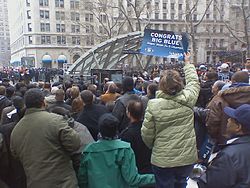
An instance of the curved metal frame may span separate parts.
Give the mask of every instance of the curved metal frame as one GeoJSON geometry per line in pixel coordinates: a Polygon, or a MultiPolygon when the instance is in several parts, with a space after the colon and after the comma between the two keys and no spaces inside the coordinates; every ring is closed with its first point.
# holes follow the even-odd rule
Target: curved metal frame
{"type": "Polygon", "coordinates": [[[67,73],[70,74],[82,74],[89,75],[92,68],[93,69],[111,69],[115,67],[117,65],[123,63],[128,57],[131,53],[139,51],[143,36],[143,32],[134,32],[124,35],[118,36],[114,38],[108,40],[96,46],[85,53],[72,65],[68,68],[67,73]],[[124,52],[127,51],[127,53],[124,52]]]}

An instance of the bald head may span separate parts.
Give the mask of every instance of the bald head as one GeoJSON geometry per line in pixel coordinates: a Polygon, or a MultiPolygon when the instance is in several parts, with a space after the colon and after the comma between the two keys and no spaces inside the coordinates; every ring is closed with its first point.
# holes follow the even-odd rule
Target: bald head
{"type": "Polygon", "coordinates": [[[65,93],[63,89],[58,89],[55,93],[55,97],[56,101],[64,101],[65,95],[65,93]]]}

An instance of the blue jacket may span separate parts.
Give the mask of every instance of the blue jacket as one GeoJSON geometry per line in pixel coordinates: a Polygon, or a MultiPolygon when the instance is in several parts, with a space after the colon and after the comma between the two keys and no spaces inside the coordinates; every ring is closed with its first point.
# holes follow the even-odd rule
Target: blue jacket
{"type": "Polygon", "coordinates": [[[250,186],[250,136],[243,136],[238,139],[232,143],[224,146],[224,147],[218,154],[211,163],[206,172],[201,178],[200,182],[198,182],[199,188],[249,188],[250,186]]]}

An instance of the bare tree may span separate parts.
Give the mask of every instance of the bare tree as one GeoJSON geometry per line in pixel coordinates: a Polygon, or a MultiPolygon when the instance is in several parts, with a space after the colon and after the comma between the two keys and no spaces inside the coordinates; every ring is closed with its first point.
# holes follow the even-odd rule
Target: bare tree
{"type": "MultiPolygon", "coordinates": [[[[139,0],[132,1],[130,0],[122,0],[118,1],[108,0],[97,0],[89,1],[91,0],[86,0],[81,2],[80,8],[81,6],[83,12],[88,12],[93,15],[93,19],[95,19],[97,24],[95,25],[94,29],[91,30],[92,33],[99,38],[108,39],[123,33],[132,32],[139,30],[139,31],[143,30],[142,23],[145,23],[145,14],[147,14],[147,6],[150,1],[143,2],[139,0]],[[101,29],[104,32],[100,32],[101,29]]],[[[75,23],[79,24],[82,28],[87,29],[91,26],[93,28],[93,23],[89,22],[79,21],[72,21],[75,23]]],[[[150,19],[147,19],[148,23],[150,19]]]]}
{"type": "Polygon", "coordinates": [[[202,14],[200,15],[200,19],[195,19],[198,17],[196,11],[198,7],[199,3],[204,3],[200,1],[202,0],[186,0],[186,15],[185,13],[186,19],[185,19],[187,31],[190,36],[191,40],[191,49],[193,57],[193,60],[194,64],[197,64],[197,43],[196,41],[197,29],[201,24],[203,22],[206,15],[211,5],[214,0],[210,0],[206,8],[202,14]]]}
{"type": "MultiPolygon", "coordinates": [[[[250,1],[248,0],[238,0],[237,3],[238,6],[234,8],[238,9],[239,13],[236,18],[236,20],[231,20],[230,24],[224,21],[225,26],[233,37],[245,47],[245,49],[243,49],[248,57],[250,56],[250,41],[249,37],[250,37],[248,29],[249,29],[250,25],[249,26],[250,20],[250,1]],[[237,22],[241,24],[242,25],[238,28],[235,27],[237,22]]],[[[218,11],[222,16],[223,14],[219,8],[217,7],[216,7],[218,11]]],[[[231,13],[236,13],[234,12],[233,12],[231,13]]]]}

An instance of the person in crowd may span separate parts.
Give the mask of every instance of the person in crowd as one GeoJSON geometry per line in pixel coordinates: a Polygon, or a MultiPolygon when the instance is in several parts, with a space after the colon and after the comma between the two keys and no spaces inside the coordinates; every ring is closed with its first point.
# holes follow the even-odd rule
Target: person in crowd
{"type": "Polygon", "coordinates": [[[115,84],[113,83],[109,83],[107,84],[108,86],[107,91],[102,95],[100,97],[101,102],[104,104],[106,104],[108,102],[115,101],[119,96],[120,98],[120,93],[119,95],[116,91],[117,88],[115,84]]]}
{"type": "Polygon", "coordinates": [[[130,143],[133,150],[135,154],[136,162],[136,164],[138,168],[138,172],[143,174],[148,173],[152,173],[151,163],[150,162],[151,154],[151,150],[146,146],[142,140],[141,135],[142,120],[144,112],[143,107],[143,105],[141,101],[130,101],[127,107],[127,115],[130,119],[130,123],[127,128],[123,130],[123,131],[120,135],[121,140],[125,141],[130,143]]]}
{"type": "Polygon", "coordinates": [[[14,97],[15,91],[15,87],[14,86],[10,86],[6,88],[6,96],[11,102],[13,95],[14,97]]]}
{"type": "Polygon", "coordinates": [[[210,102],[207,107],[209,109],[207,117],[206,122],[208,133],[217,145],[218,144],[224,144],[226,140],[225,135],[226,126],[228,117],[226,115],[223,111],[224,107],[228,106],[234,108],[236,108],[242,104],[250,104],[250,86],[248,83],[248,73],[243,71],[239,71],[241,72],[236,72],[232,77],[232,84],[226,89],[220,92],[215,96],[213,98],[210,102]]]}
{"type": "Polygon", "coordinates": [[[59,187],[66,188],[77,188],[77,181],[70,157],[69,153],[71,153],[78,150],[80,146],[80,139],[78,135],[68,124],[66,120],[64,120],[62,116],[47,112],[44,108],[44,99],[43,92],[40,90],[35,88],[27,91],[24,98],[25,102],[26,110],[24,117],[17,123],[11,134],[10,147],[12,155],[22,163],[27,179],[27,187],[30,188],[59,187]]]}
{"type": "Polygon", "coordinates": [[[10,83],[10,79],[6,78],[4,78],[1,84],[2,85],[6,87],[6,88],[10,86],[11,86],[10,83]]]}
{"type": "MultiPolygon", "coordinates": [[[[63,89],[65,93],[69,88],[71,88],[73,84],[71,80],[72,79],[68,80],[65,80],[63,84],[63,89]]],[[[65,100],[69,99],[68,98],[67,94],[65,97],[65,100]]]]}
{"type": "Polygon", "coordinates": [[[43,84],[43,88],[42,89],[45,97],[49,97],[47,96],[51,95],[51,84],[48,82],[46,82],[43,84]]]}
{"type": "Polygon", "coordinates": [[[74,120],[70,115],[70,111],[69,111],[64,108],[60,107],[56,107],[50,112],[55,113],[61,115],[67,120],[69,126],[75,130],[78,134],[80,138],[81,142],[80,143],[80,148],[72,153],[71,152],[71,157],[76,174],[78,173],[80,162],[81,154],[85,147],[89,144],[93,142],[94,142],[94,140],[89,131],[84,125],[74,120]]]}
{"type": "Polygon", "coordinates": [[[67,99],[65,103],[69,105],[72,105],[73,100],[78,97],[79,97],[80,93],[79,87],[77,86],[71,86],[73,87],[68,89],[70,89],[70,95],[68,99],[67,99]]]}
{"type": "Polygon", "coordinates": [[[120,123],[119,126],[119,132],[120,132],[126,128],[129,123],[129,119],[126,114],[126,108],[130,100],[138,100],[139,98],[135,93],[133,89],[134,89],[134,82],[132,77],[125,77],[122,81],[123,92],[124,94],[116,100],[116,101],[112,114],[116,117],[117,117],[120,123]]]}
{"type": "Polygon", "coordinates": [[[109,113],[112,113],[113,110],[115,105],[115,101],[109,101],[111,102],[107,102],[105,105],[109,113]]]}
{"type": "Polygon", "coordinates": [[[58,107],[62,107],[66,109],[67,110],[71,111],[72,109],[72,107],[64,102],[65,97],[65,93],[63,89],[58,89],[55,93],[55,97],[56,101],[55,103],[48,106],[47,110],[50,112],[54,109],[52,108],[58,107]]]}
{"type": "Polygon", "coordinates": [[[0,125],[6,124],[17,120],[16,119],[15,117],[17,113],[18,115],[18,111],[24,109],[25,105],[24,107],[24,102],[22,97],[18,96],[14,96],[12,99],[12,105],[4,108],[2,112],[1,117],[0,125]]]}
{"type": "Polygon", "coordinates": [[[11,133],[13,129],[21,118],[24,116],[25,110],[24,105],[23,98],[18,96],[14,96],[16,97],[13,97],[13,108],[15,109],[15,113],[12,113],[10,118],[9,121],[4,121],[2,125],[1,123],[0,130],[0,181],[2,180],[3,181],[7,184],[6,187],[0,184],[0,188],[26,188],[26,178],[24,170],[20,162],[12,157],[10,150],[10,141],[11,133]]]}
{"type": "Polygon", "coordinates": [[[156,94],[156,92],[158,89],[158,85],[154,83],[152,83],[148,85],[146,91],[147,89],[147,93],[146,95],[141,97],[141,99],[143,103],[144,110],[144,112],[147,106],[148,101],[155,98],[156,94]]]}
{"type": "Polygon", "coordinates": [[[16,88],[15,95],[17,95],[23,97],[25,92],[26,92],[27,89],[25,84],[21,82],[17,82],[19,83],[16,83],[15,88],[16,88]]]}
{"type": "Polygon", "coordinates": [[[206,108],[207,105],[209,101],[213,94],[212,93],[212,87],[215,82],[218,78],[217,73],[215,72],[206,72],[204,75],[204,79],[201,83],[201,87],[197,103],[197,106],[201,107],[206,108]]]}
{"type": "Polygon", "coordinates": [[[129,143],[124,142],[118,139],[117,140],[118,127],[119,123],[118,119],[111,114],[112,113],[108,113],[101,116],[98,123],[99,128],[100,132],[100,140],[87,146],[83,152],[78,177],[79,188],[100,188],[104,187],[115,188],[121,188],[136,187],[154,183],[155,181],[153,174],[146,174],[142,175],[138,174],[134,153],[129,143]]]}
{"type": "Polygon", "coordinates": [[[77,120],[80,114],[83,109],[83,103],[81,98],[80,96],[76,98],[72,101],[72,106],[71,104],[72,108],[71,117],[75,119],[76,120],[77,120]]]}
{"type": "Polygon", "coordinates": [[[85,90],[81,92],[81,98],[83,102],[83,109],[78,118],[77,121],[81,123],[87,127],[91,134],[95,141],[96,139],[97,141],[97,136],[99,131],[98,126],[98,121],[101,115],[108,112],[107,108],[103,105],[95,104],[93,104],[94,96],[92,92],[88,90],[85,90]]]}
{"type": "Polygon", "coordinates": [[[101,103],[99,95],[100,96],[99,94],[98,96],[98,89],[97,85],[93,84],[89,84],[87,88],[87,90],[88,90],[92,92],[94,96],[93,103],[96,104],[100,104],[101,103]]]}
{"type": "Polygon", "coordinates": [[[250,135],[250,104],[244,104],[237,107],[236,109],[228,107],[224,107],[224,112],[229,118],[227,124],[226,130],[227,140],[226,144],[221,146],[222,148],[215,158],[213,159],[205,173],[200,178],[198,184],[200,188],[227,188],[231,187],[240,188],[249,188],[250,186],[250,135]]]}
{"type": "Polygon", "coordinates": [[[149,100],[144,119],[142,129],[141,128],[143,142],[150,148],[152,148],[151,164],[152,164],[153,171],[156,177],[156,188],[169,188],[186,187],[188,176],[192,170],[193,165],[198,159],[197,155],[195,131],[194,130],[194,120],[193,107],[195,106],[200,90],[199,82],[195,67],[190,62],[190,55],[188,52],[185,56],[185,63],[184,70],[186,82],[186,86],[184,87],[182,79],[178,71],[170,70],[164,71],[161,80],[160,78],[159,90],[156,95],[156,99],[149,100]]]}
{"type": "Polygon", "coordinates": [[[51,88],[51,93],[50,91],[51,94],[47,96],[45,96],[45,109],[48,109],[48,107],[56,103],[55,94],[58,89],[59,91],[59,88],[55,86],[51,88]]]}
{"type": "Polygon", "coordinates": [[[213,96],[211,98],[217,95],[220,90],[222,90],[223,86],[224,88],[225,82],[218,80],[213,84],[212,88],[212,92],[213,96]]]}
{"type": "Polygon", "coordinates": [[[249,76],[249,85],[250,83],[250,58],[246,58],[245,69],[242,70],[248,72],[249,76]]]}
{"type": "Polygon", "coordinates": [[[5,86],[0,86],[0,114],[2,114],[2,111],[5,107],[13,105],[12,104],[12,103],[6,96],[6,90],[5,86]]]}
{"type": "Polygon", "coordinates": [[[220,71],[218,73],[218,79],[226,82],[230,81],[233,74],[234,73],[230,72],[230,68],[228,63],[223,63],[220,67],[220,71]]]}

